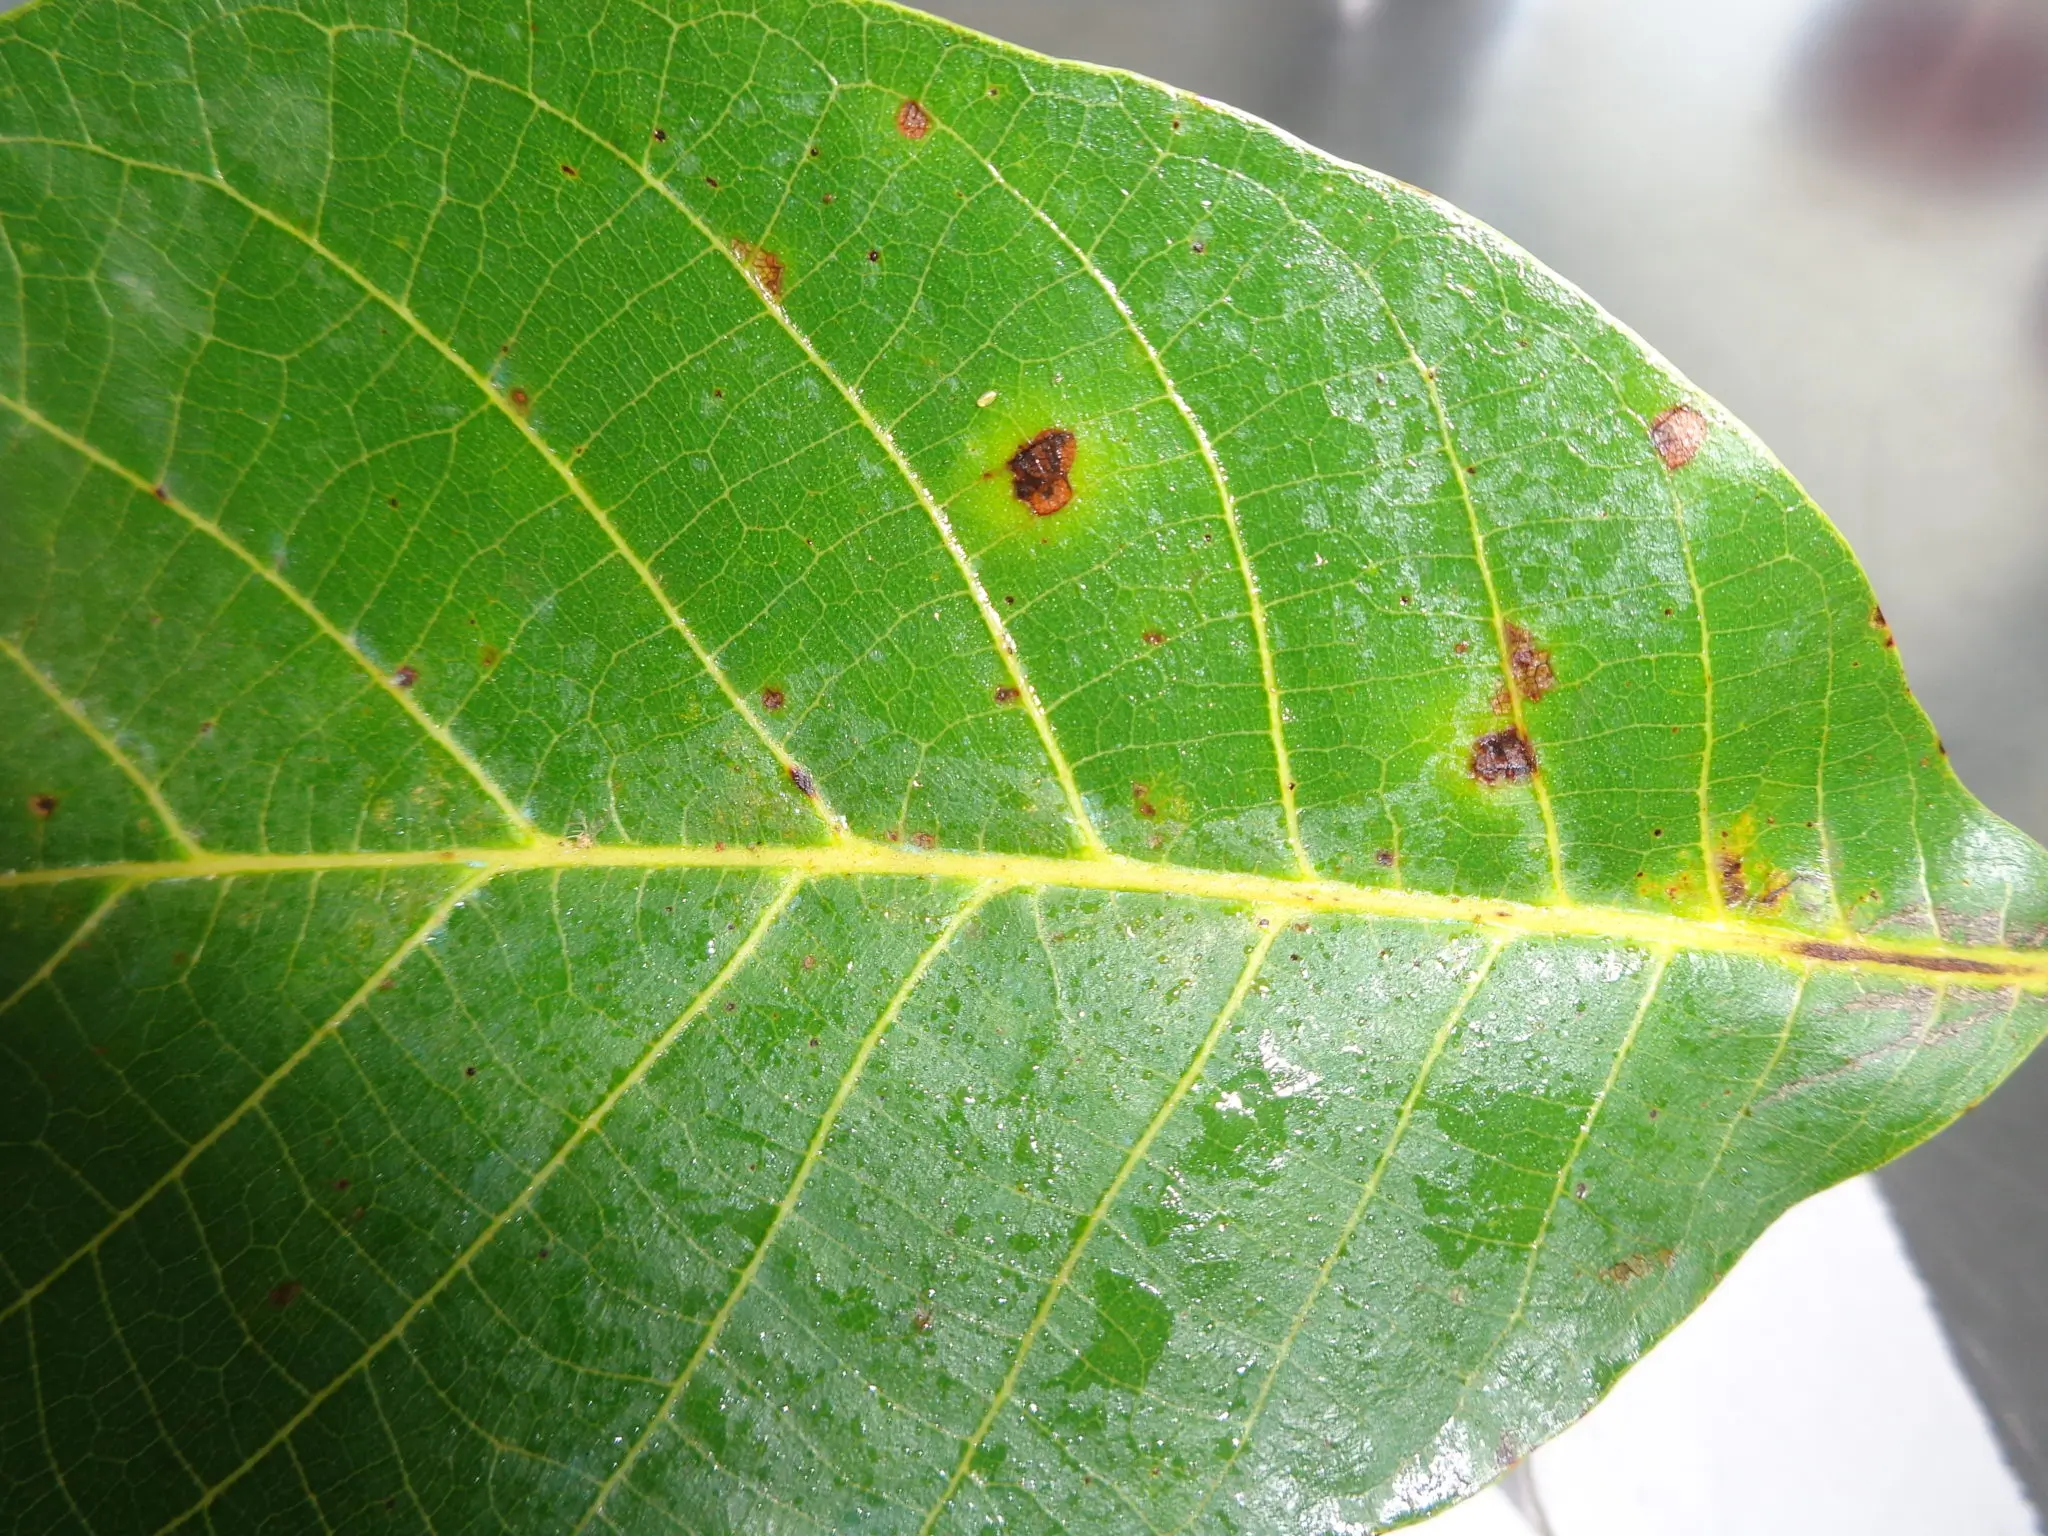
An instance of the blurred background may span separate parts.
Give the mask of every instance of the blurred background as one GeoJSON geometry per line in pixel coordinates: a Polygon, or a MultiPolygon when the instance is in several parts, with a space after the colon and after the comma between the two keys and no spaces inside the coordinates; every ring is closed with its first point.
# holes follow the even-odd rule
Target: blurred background
{"type": "MultiPolygon", "coordinates": [[[[2007,818],[2048,839],[2048,133],[2048,0],[1724,0],[1687,6],[1635,0],[919,0],[924,8],[1041,51],[1134,69],[1251,111],[1330,151],[1445,195],[1575,281],[1758,431],[1842,527],[1864,561],[1922,698],[1965,781],[2007,818]]],[[[1961,1124],[1879,1176],[1882,1190],[1953,1351],[2013,1472],[2048,1509],[2048,1052],[1961,1124]]],[[[1895,1504],[1869,1531],[1988,1530],[1982,1512],[1918,1523],[1895,1504]]],[[[1928,1457],[1897,1417],[1879,1416],[1869,1457],[1928,1457]]],[[[1836,1232],[1786,1284],[1796,1290],[1858,1241],[1836,1232]]],[[[1752,1330],[1789,1317],[1797,1296],[1758,1300],[1752,1330]]],[[[1899,1326],[1876,1326],[1869,1349],[1898,1349],[1899,1326]]],[[[1725,1530],[1781,1528],[1760,1518],[1725,1530]]]]}

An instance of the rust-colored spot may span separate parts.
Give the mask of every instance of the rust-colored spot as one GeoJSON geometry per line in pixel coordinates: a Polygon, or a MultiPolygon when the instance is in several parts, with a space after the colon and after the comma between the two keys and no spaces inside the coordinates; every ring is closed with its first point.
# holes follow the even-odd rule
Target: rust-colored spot
{"type": "Polygon", "coordinates": [[[345,1177],[340,1177],[334,1180],[334,1188],[338,1191],[346,1191],[350,1186],[351,1181],[345,1177]]]}
{"type": "Polygon", "coordinates": [[[562,173],[566,176],[573,178],[579,176],[576,168],[569,164],[563,163],[560,167],[562,173]]]}
{"type": "Polygon", "coordinates": [[[1600,1278],[1612,1284],[1625,1285],[1648,1276],[1656,1269],[1669,1269],[1674,1259],[1674,1250],[1667,1246],[1644,1253],[1635,1254],[1599,1272],[1600,1278]]]}
{"type": "Polygon", "coordinates": [[[531,403],[531,398],[528,392],[522,387],[515,387],[509,393],[508,398],[510,403],[516,411],[523,415],[529,410],[531,403]]]}
{"type": "Polygon", "coordinates": [[[1396,861],[1396,856],[1392,849],[1378,849],[1375,854],[1375,862],[1381,867],[1389,868],[1393,867],[1396,861]]]}
{"type": "Polygon", "coordinates": [[[1013,686],[1004,685],[995,688],[993,696],[996,703],[1006,705],[1016,702],[1020,696],[1019,690],[1013,686]]]}
{"type": "Polygon", "coordinates": [[[199,728],[199,736],[204,737],[210,736],[216,728],[216,722],[211,719],[201,721],[199,728]]]}
{"type": "Polygon", "coordinates": [[[808,770],[797,764],[791,764],[788,769],[788,776],[795,787],[808,798],[816,797],[816,783],[808,770]]]}
{"type": "Polygon", "coordinates": [[[29,809],[38,819],[48,820],[58,807],[59,802],[57,796],[47,793],[38,793],[29,799],[29,809]]]}
{"type": "Polygon", "coordinates": [[[1895,648],[1896,642],[1881,606],[1874,606],[1872,612],[1872,622],[1883,634],[1886,648],[1895,648]]]}
{"type": "Polygon", "coordinates": [[[911,840],[914,845],[923,850],[931,850],[937,846],[937,840],[934,834],[927,831],[919,831],[912,834],[911,840]]]}
{"type": "Polygon", "coordinates": [[[418,676],[416,669],[409,664],[400,666],[394,673],[391,680],[394,686],[401,689],[409,689],[416,683],[418,676]]]}
{"type": "Polygon", "coordinates": [[[272,1309],[281,1311],[290,1306],[302,1292],[304,1287],[298,1280],[287,1279],[274,1287],[267,1295],[266,1302],[272,1309]]]}
{"type": "Polygon", "coordinates": [[[715,177],[707,175],[705,178],[706,183],[711,189],[716,190],[720,188],[720,183],[715,177]]]}
{"type": "Polygon", "coordinates": [[[1824,941],[1810,941],[1794,946],[1793,952],[1806,958],[1843,963],[1875,963],[1901,966],[1933,972],[1993,975],[2005,974],[2001,967],[1993,963],[1952,956],[1933,956],[1824,941]]]}
{"type": "Polygon", "coordinates": [[[152,488],[153,495],[161,502],[168,502],[170,498],[166,487],[159,483],[152,488]]]}
{"type": "Polygon", "coordinates": [[[921,104],[914,100],[904,100],[896,114],[896,123],[899,130],[904,136],[914,141],[922,140],[930,130],[930,117],[921,104]]]}
{"type": "Polygon", "coordinates": [[[912,1313],[912,1326],[914,1331],[920,1334],[927,1333],[934,1324],[934,1316],[930,1307],[921,1305],[912,1313]]]}
{"type": "Polygon", "coordinates": [[[1489,785],[1505,782],[1523,782],[1533,777],[1536,771],[1536,757],[1531,743],[1519,729],[1509,728],[1480,736],[1473,745],[1469,771],[1481,782],[1489,785]]]}
{"type": "Polygon", "coordinates": [[[780,689],[773,687],[763,687],[760,696],[762,707],[769,712],[778,712],[785,708],[787,703],[786,694],[780,689]]]}
{"type": "Polygon", "coordinates": [[[1148,819],[1156,818],[1158,814],[1157,809],[1150,799],[1148,786],[1141,783],[1133,783],[1131,787],[1134,801],[1134,807],[1139,815],[1148,819]]]}
{"type": "Polygon", "coordinates": [[[1075,460],[1076,441],[1072,432],[1052,426],[1020,446],[1006,463],[1013,480],[1013,494],[1037,516],[1051,516],[1071,503],[1073,492],[1069,476],[1075,460]]]}
{"type": "Polygon", "coordinates": [[[1717,854],[1715,859],[1723,901],[1727,906],[1740,906],[1751,898],[1742,856],[1732,851],[1724,850],[1717,854]]]}
{"type": "Polygon", "coordinates": [[[479,655],[480,664],[486,669],[493,669],[502,658],[502,654],[497,646],[486,644],[480,648],[479,655]]]}
{"type": "Polygon", "coordinates": [[[1529,631],[1518,624],[1508,623],[1504,631],[1509,653],[1509,663],[1516,689],[1524,700],[1532,703],[1540,700],[1557,685],[1549,652],[1538,648],[1529,631]]]}
{"type": "Polygon", "coordinates": [[[783,295],[785,272],[784,263],[777,254],[763,248],[736,241],[733,245],[734,254],[744,268],[769,299],[779,302],[783,295]]]}
{"type": "Polygon", "coordinates": [[[1455,643],[1452,649],[1455,655],[1463,655],[1468,653],[1470,649],[1470,643],[1462,640],[1455,643]]]}
{"type": "Polygon", "coordinates": [[[1690,463],[1704,444],[1708,430],[1708,421],[1698,410],[1688,404],[1679,404],[1671,407],[1655,418],[1650,429],[1651,442],[1668,469],[1675,471],[1690,463]]]}
{"type": "Polygon", "coordinates": [[[1156,646],[1163,645],[1166,639],[1165,635],[1158,631],[1146,631],[1142,638],[1147,645],[1156,646]]]}

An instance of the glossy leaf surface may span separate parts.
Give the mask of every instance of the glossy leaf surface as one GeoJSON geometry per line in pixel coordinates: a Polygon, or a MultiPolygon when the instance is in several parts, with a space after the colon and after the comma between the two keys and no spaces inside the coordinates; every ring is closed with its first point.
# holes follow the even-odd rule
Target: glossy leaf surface
{"type": "Polygon", "coordinates": [[[1577,293],[1445,206],[1159,85],[1039,59],[864,0],[556,6],[42,0],[0,26],[0,1482],[12,1530],[1321,1531],[1380,1528],[1465,1494],[1584,1410],[1792,1201],[1921,1140],[1993,1086],[2043,1031],[2044,855],[1955,784],[1852,557],[1794,483],[1737,425],[1577,293]]]}

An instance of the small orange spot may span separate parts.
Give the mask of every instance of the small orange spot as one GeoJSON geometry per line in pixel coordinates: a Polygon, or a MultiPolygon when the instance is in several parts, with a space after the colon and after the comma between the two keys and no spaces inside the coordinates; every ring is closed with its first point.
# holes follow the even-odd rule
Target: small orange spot
{"type": "Polygon", "coordinates": [[[733,247],[735,255],[744,268],[771,301],[780,302],[783,293],[785,273],[784,263],[778,255],[763,248],[735,241],[733,247]]]}
{"type": "Polygon", "coordinates": [[[1704,445],[1708,432],[1708,421],[1698,410],[1688,404],[1679,404],[1671,407],[1655,418],[1650,429],[1651,442],[1668,469],[1675,471],[1690,463],[1704,445]]]}
{"type": "Polygon", "coordinates": [[[936,836],[928,831],[920,831],[912,834],[911,842],[920,849],[929,850],[935,848],[937,844],[936,836]]]}
{"type": "Polygon", "coordinates": [[[763,687],[760,696],[763,708],[771,712],[778,712],[786,706],[787,701],[785,693],[780,689],[772,687],[763,687]]]}
{"type": "Polygon", "coordinates": [[[515,387],[509,392],[508,399],[514,410],[523,415],[529,410],[531,403],[531,397],[523,387],[515,387]]]}
{"type": "Polygon", "coordinates": [[[1164,645],[1166,638],[1163,633],[1156,631],[1146,631],[1142,638],[1147,645],[1156,646],[1164,645]]]}
{"type": "Polygon", "coordinates": [[[1006,705],[1016,702],[1020,696],[1019,691],[1013,687],[1006,685],[995,688],[993,697],[996,703],[1006,705]]]}
{"type": "Polygon", "coordinates": [[[916,100],[905,100],[896,112],[896,123],[899,130],[906,137],[914,141],[922,140],[930,130],[930,118],[925,109],[916,100]]]}
{"type": "Polygon", "coordinates": [[[47,793],[38,793],[29,800],[29,807],[34,815],[40,819],[47,820],[52,816],[59,803],[57,797],[47,793]]]}
{"type": "Polygon", "coordinates": [[[494,668],[501,659],[501,651],[495,646],[486,644],[480,648],[479,659],[482,666],[487,669],[494,668]]]}

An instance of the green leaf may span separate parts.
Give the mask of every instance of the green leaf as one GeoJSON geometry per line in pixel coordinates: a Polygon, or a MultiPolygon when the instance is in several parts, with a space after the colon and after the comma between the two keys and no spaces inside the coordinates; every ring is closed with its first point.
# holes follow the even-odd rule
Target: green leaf
{"type": "Polygon", "coordinates": [[[1571,288],[1448,207],[1214,106],[1134,78],[1039,59],[868,0],[550,6],[43,0],[0,27],[0,1170],[0,1481],[12,1530],[1324,1531],[1390,1525],[1465,1494],[1583,1411],[1793,1201],[1918,1142],[1989,1090],[2043,1033],[2048,864],[1956,785],[1839,536],[1745,431],[1571,288]]]}

